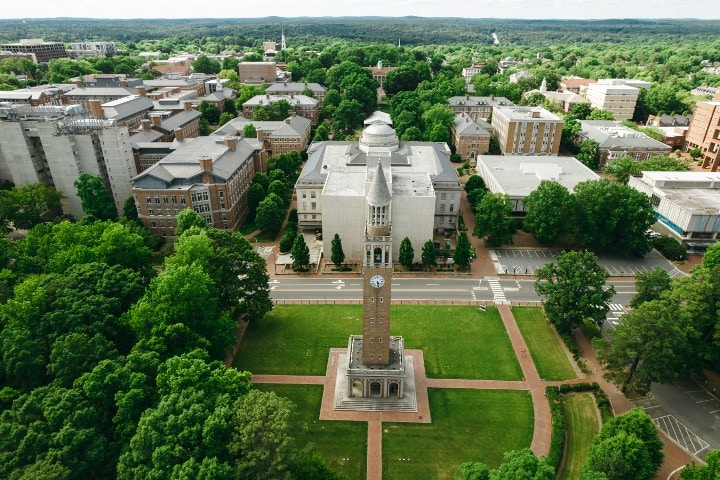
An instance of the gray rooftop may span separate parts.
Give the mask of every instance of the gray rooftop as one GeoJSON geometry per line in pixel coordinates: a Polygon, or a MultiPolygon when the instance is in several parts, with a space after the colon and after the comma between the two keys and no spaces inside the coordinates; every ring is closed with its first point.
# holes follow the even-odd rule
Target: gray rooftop
{"type": "Polygon", "coordinates": [[[177,128],[179,128],[189,123],[198,118],[203,114],[195,110],[183,110],[161,122],[161,129],[172,132],[177,128]]]}
{"type": "Polygon", "coordinates": [[[564,186],[571,192],[578,183],[588,180],[596,180],[600,178],[597,174],[573,157],[547,156],[520,156],[516,155],[498,156],[482,155],[477,157],[477,168],[488,184],[493,184],[498,186],[501,191],[493,193],[503,193],[516,198],[524,198],[537,188],[542,180],[553,180],[564,186]]]}
{"type": "Polygon", "coordinates": [[[104,117],[107,119],[118,119],[118,120],[147,111],[152,110],[154,105],[152,101],[147,97],[136,95],[125,97],[102,104],[104,117]]]}
{"type": "Polygon", "coordinates": [[[583,137],[598,142],[601,149],[643,148],[645,149],[671,152],[671,147],[648,136],[639,132],[624,126],[616,121],[604,120],[581,120],[580,123],[581,128],[579,134],[583,137]]]}

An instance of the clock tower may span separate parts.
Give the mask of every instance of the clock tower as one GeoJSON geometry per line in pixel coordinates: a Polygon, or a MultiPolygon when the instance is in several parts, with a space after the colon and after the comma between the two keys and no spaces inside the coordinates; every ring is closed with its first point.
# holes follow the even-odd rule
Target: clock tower
{"type": "Polygon", "coordinates": [[[364,365],[387,365],[391,362],[390,347],[390,323],[391,289],[393,265],[392,253],[391,208],[392,196],[387,183],[382,161],[378,158],[377,165],[366,195],[363,277],[363,343],[362,357],[364,365]]]}

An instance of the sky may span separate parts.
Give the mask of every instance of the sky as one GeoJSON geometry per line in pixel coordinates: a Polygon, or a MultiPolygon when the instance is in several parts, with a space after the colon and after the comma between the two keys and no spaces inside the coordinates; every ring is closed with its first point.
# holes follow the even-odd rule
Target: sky
{"type": "Polygon", "coordinates": [[[212,0],[207,3],[190,0],[161,1],[133,0],[102,2],[94,0],[5,0],[0,11],[0,19],[21,19],[67,17],[102,18],[256,18],[271,16],[287,17],[352,16],[404,16],[531,19],[596,19],[619,18],[689,18],[720,19],[720,3],[716,0],[476,0],[352,0],[274,0],[270,1],[244,0],[212,0]]]}

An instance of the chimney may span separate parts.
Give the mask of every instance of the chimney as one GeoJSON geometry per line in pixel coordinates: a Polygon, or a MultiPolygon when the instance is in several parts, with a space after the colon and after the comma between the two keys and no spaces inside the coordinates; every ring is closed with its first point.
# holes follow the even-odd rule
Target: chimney
{"type": "Polygon", "coordinates": [[[175,140],[179,141],[183,141],[184,139],[184,133],[182,129],[180,128],[176,128],[174,131],[175,136],[175,140]]]}
{"type": "Polygon", "coordinates": [[[285,119],[285,123],[287,124],[290,124],[291,118],[289,117],[285,119]]]}
{"type": "Polygon", "coordinates": [[[211,157],[204,156],[199,158],[200,165],[200,169],[203,171],[212,172],[213,170],[213,161],[211,157]]]}
{"type": "Polygon", "coordinates": [[[470,119],[469,117],[466,117],[466,123],[469,123],[470,119]]]}
{"type": "Polygon", "coordinates": [[[143,86],[137,86],[136,89],[136,94],[142,96],[146,96],[147,94],[146,88],[143,86]]]}
{"type": "Polygon", "coordinates": [[[122,88],[126,88],[127,86],[127,81],[125,80],[121,80],[120,83],[120,87],[122,88]]]}
{"type": "Polygon", "coordinates": [[[104,118],[102,106],[100,100],[89,100],[88,105],[91,115],[96,119],[100,119],[104,118]]]}
{"type": "Polygon", "coordinates": [[[183,104],[183,109],[186,111],[192,110],[192,102],[190,101],[184,101],[183,104]]]}
{"type": "Polygon", "coordinates": [[[236,137],[227,136],[229,137],[223,137],[223,142],[225,146],[231,150],[235,151],[237,147],[237,141],[236,137]]]}
{"type": "Polygon", "coordinates": [[[151,121],[148,119],[142,119],[141,122],[141,130],[144,131],[149,131],[151,128],[151,121]]]}
{"type": "Polygon", "coordinates": [[[469,94],[466,94],[466,100],[469,100],[469,94]]]}
{"type": "Polygon", "coordinates": [[[296,112],[295,110],[291,110],[291,117],[295,117],[296,116],[296,112]]]}
{"type": "Polygon", "coordinates": [[[149,117],[151,121],[153,126],[160,126],[161,124],[161,117],[158,115],[153,115],[149,117]]]}

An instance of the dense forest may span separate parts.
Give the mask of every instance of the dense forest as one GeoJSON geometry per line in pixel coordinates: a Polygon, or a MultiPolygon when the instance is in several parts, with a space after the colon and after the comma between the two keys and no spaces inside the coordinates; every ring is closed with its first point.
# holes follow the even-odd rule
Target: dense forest
{"type": "Polygon", "coordinates": [[[720,20],[677,19],[650,20],[616,19],[587,21],[579,20],[524,20],[502,19],[432,18],[407,16],[400,18],[378,17],[344,17],[292,18],[270,17],[259,19],[195,19],[191,20],[149,19],[115,20],[68,18],[51,19],[0,20],[0,41],[15,41],[21,38],[38,38],[66,42],[87,40],[91,39],[124,42],[135,42],[148,39],[163,39],[173,37],[230,39],[238,45],[252,45],[253,41],[278,38],[281,29],[298,41],[304,43],[321,38],[347,40],[357,42],[417,45],[441,45],[461,43],[480,45],[493,45],[492,32],[496,33],[502,44],[521,45],[541,45],[602,42],[623,43],[643,43],[651,37],[657,41],[677,42],[704,41],[720,32],[720,20]]]}

